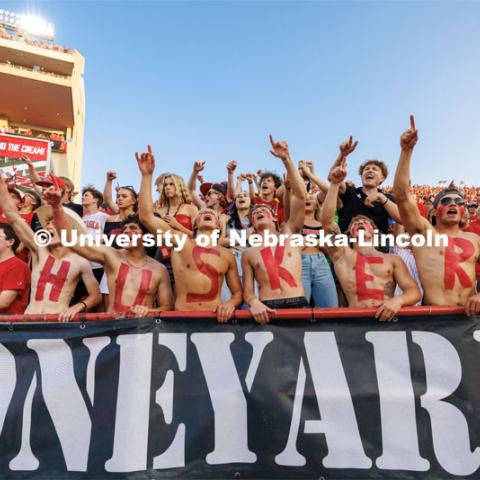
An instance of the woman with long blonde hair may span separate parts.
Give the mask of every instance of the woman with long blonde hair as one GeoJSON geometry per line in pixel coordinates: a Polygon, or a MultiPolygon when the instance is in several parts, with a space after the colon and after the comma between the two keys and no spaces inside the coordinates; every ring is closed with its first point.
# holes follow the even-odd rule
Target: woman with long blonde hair
{"type": "MultiPolygon", "coordinates": [[[[182,177],[169,172],[165,172],[158,177],[155,182],[159,197],[154,206],[156,215],[158,215],[175,230],[182,232],[191,237],[193,236],[193,230],[194,220],[198,212],[197,208],[192,202],[190,194],[182,177]]],[[[171,248],[163,246],[158,249],[157,254],[155,258],[166,266],[169,272],[172,283],[173,285],[173,275],[170,262],[171,248]]]]}

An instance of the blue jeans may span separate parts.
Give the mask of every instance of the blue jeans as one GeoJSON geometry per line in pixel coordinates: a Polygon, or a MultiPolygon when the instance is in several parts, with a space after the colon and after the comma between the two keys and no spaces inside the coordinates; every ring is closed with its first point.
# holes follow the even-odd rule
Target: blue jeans
{"type": "Polygon", "coordinates": [[[331,270],[326,258],[322,252],[317,254],[302,254],[302,282],[308,303],[313,296],[313,305],[318,308],[338,308],[338,299],[335,284],[331,270]]]}

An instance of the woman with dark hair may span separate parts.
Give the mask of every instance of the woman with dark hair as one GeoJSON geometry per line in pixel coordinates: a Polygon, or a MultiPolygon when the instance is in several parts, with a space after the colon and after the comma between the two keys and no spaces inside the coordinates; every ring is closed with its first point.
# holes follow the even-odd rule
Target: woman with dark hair
{"type": "MultiPolygon", "coordinates": [[[[223,235],[218,242],[220,246],[232,249],[240,279],[242,281],[242,265],[241,258],[246,246],[238,243],[232,246],[230,242],[232,232],[239,232],[243,230],[247,230],[247,239],[252,230],[250,215],[252,206],[249,194],[244,191],[237,193],[231,207],[231,212],[229,216],[222,216],[221,221],[221,228],[223,235]]],[[[230,294],[228,287],[224,284],[221,294],[223,299],[229,298],[230,294]]],[[[248,308],[248,305],[243,304],[240,309],[248,308]]]]}
{"type": "Polygon", "coordinates": [[[241,260],[241,256],[246,246],[237,245],[231,246],[230,243],[230,236],[233,231],[249,230],[249,234],[251,231],[251,222],[250,218],[251,206],[251,202],[249,194],[244,191],[242,191],[235,196],[235,200],[232,205],[232,209],[230,215],[225,220],[225,227],[221,229],[226,233],[219,241],[220,246],[232,248],[237,265],[240,277],[240,280],[242,277],[241,260]]]}
{"type": "MultiPolygon", "coordinates": [[[[112,192],[112,182],[116,177],[116,172],[112,171],[108,171],[105,185],[103,195],[105,206],[113,212],[113,215],[107,218],[105,222],[103,233],[109,236],[109,237],[116,236],[122,233],[121,226],[121,222],[130,215],[134,214],[137,210],[138,195],[133,186],[116,186],[116,199],[113,203],[112,192]]],[[[118,249],[123,248],[115,242],[113,242],[112,246],[118,249]]]]}

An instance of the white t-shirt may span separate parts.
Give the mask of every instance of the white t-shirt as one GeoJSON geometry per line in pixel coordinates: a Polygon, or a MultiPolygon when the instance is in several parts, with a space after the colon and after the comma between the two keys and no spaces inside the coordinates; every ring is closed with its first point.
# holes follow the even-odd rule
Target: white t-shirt
{"type": "MultiPolygon", "coordinates": [[[[93,214],[87,214],[82,217],[83,220],[87,229],[88,234],[94,235],[103,233],[105,222],[109,215],[103,212],[99,211],[93,214]]],[[[90,262],[90,264],[92,269],[103,268],[101,264],[94,262],[90,262]]]]}

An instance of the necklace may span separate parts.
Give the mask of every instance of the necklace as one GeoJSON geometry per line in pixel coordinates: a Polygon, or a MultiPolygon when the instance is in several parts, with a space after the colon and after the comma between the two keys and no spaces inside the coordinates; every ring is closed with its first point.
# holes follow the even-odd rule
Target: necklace
{"type": "MultiPolygon", "coordinates": [[[[182,205],[182,203],[180,203],[180,204],[177,208],[174,214],[173,215],[174,218],[178,213],[178,212],[180,209],[182,205]]],[[[169,202],[166,214],[168,217],[170,210],[170,204],[169,202]]]]}
{"type": "Polygon", "coordinates": [[[144,263],[140,266],[135,265],[130,262],[127,255],[126,257],[125,255],[125,259],[128,264],[133,268],[137,269],[141,269],[141,268],[145,267],[149,260],[148,261],[148,256],[144,263]]]}

